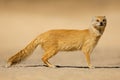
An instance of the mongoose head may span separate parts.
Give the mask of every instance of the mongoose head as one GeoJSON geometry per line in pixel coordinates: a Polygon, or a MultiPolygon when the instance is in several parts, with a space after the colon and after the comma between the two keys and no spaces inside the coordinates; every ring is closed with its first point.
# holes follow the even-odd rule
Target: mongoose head
{"type": "Polygon", "coordinates": [[[93,17],[92,21],[92,25],[94,26],[103,27],[101,26],[105,27],[107,22],[106,17],[104,16],[96,16],[94,17],[93,17]]]}
{"type": "Polygon", "coordinates": [[[99,34],[103,34],[105,28],[107,23],[106,17],[104,16],[95,16],[94,18],[93,16],[92,22],[92,26],[91,26],[93,31],[96,32],[97,32],[97,35],[99,31],[99,34]]]}

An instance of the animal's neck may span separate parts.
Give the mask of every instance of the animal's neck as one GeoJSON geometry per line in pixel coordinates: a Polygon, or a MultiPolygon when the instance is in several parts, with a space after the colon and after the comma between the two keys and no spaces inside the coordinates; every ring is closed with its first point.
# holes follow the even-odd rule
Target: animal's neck
{"type": "Polygon", "coordinates": [[[96,26],[91,26],[89,29],[92,35],[98,37],[102,36],[103,32],[101,29],[98,29],[94,27],[96,26]]]}

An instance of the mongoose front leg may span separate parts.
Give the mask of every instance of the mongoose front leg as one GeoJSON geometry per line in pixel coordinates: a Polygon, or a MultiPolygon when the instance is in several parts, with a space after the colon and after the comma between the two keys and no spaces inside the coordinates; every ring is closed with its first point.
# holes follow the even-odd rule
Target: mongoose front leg
{"type": "Polygon", "coordinates": [[[85,55],[88,66],[91,70],[92,67],[92,69],[95,68],[91,65],[90,54],[88,53],[84,53],[85,55]]]}

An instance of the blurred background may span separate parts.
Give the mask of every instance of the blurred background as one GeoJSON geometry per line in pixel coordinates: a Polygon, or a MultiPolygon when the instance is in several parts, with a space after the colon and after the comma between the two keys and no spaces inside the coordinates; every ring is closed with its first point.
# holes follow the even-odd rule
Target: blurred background
{"type": "MultiPolygon", "coordinates": [[[[120,67],[120,5],[120,1],[118,0],[0,0],[0,51],[0,65],[4,65],[6,61],[9,57],[25,47],[25,46],[39,34],[51,29],[84,29],[89,27],[91,22],[92,17],[98,15],[102,16],[102,15],[107,17],[107,26],[103,36],[101,38],[93,53],[92,54],[92,61],[93,65],[98,66],[96,65],[103,66],[114,66],[119,65],[120,67]]],[[[51,60],[52,63],[60,65],[75,65],[77,66],[86,65],[85,58],[84,60],[84,55],[80,52],[76,51],[78,52],[58,52],[61,53],[57,55],[53,58],[51,60]]],[[[41,57],[44,51],[40,48],[37,48],[32,56],[22,63],[23,64],[42,64],[41,57]]]]}

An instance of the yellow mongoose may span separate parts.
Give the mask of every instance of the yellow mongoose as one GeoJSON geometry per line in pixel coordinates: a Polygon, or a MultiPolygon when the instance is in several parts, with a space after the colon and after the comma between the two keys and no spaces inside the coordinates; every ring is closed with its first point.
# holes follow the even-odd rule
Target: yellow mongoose
{"type": "Polygon", "coordinates": [[[89,68],[93,68],[90,61],[90,55],[94,48],[98,42],[98,41],[103,33],[107,22],[105,16],[96,16],[94,17],[93,17],[91,25],[89,29],[81,30],[63,30],[65,29],[57,30],[51,30],[41,34],[37,37],[23,49],[16,54],[14,55],[10,58],[8,60],[6,67],[9,67],[15,63],[19,62],[27,57],[28,55],[32,54],[35,49],[38,45],[42,45],[41,46],[44,50],[45,52],[42,58],[42,61],[49,67],[56,67],[47,61],[50,59],[50,58],[58,53],[58,51],[70,51],[81,50],[84,54],[86,58],[87,63],[89,68]]]}

